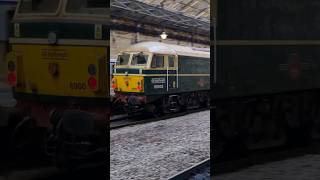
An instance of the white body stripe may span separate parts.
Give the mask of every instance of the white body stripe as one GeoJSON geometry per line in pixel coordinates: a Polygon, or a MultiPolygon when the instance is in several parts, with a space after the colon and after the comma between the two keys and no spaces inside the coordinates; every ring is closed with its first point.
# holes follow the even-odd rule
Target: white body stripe
{"type": "MultiPolygon", "coordinates": [[[[166,76],[168,75],[166,74],[127,74],[127,75],[124,73],[115,73],[112,75],[125,76],[166,76]]],[[[177,75],[181,77],[188,76],[196,76],[200,77],[201,76],[208,76],[209,78],[210,74],[179,74],[177,75]]],[[[175,74],[170,74],[168,76],[178,76],[175,74]]]]}

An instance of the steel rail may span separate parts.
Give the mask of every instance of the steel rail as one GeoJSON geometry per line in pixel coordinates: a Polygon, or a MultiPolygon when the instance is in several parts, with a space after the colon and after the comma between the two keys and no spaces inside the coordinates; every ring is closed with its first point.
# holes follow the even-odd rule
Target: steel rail
{"type": "MultiPolygon", "coordinates": [[[[256,150],[252,151],[247,155],[238,155],[234,152],[230,152],[223,157],[218,160],[213,159],[214,163],[214,172],[211,173],[215,176],[225,174],[226,174],[250,167],[256,165],[266,164],[274,162],[282,161],[283,160],[296,158],[311,154],[319,154],[320,148],[320,142],[315,142],[308,145],[287,145],[280,147],[276,147],[260,150],[256,150]]],[[[239,150],[236,147],[235,149],[239,150]]]]}
{"type": "Polygon", "coordinates": [[[170,118],[173,118],[182,116],[190,114],[208,110],[211,109],[206,107],[207,108],[192,109],[182,112],[156,117],[149,115],[145,115],[141,114],[133,116],[125,116],[118,118],[111,118],[110,123],[110,129],[117,129],[129,126],[148,123],[153,122],[164,120],[166,120],[170,118]]]}
{"type": "Polygon", "coordinates": [[[171,177],[167,180],[187,180],[198,174],[202,174],[205,170],[206,168],[210,168],[210,158],[208,158],[193,166],[186,169],[171,177]]]}

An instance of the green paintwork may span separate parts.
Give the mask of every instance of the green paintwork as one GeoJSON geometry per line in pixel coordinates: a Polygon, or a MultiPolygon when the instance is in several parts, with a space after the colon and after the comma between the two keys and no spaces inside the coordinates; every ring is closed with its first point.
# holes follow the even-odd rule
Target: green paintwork
{"type": "Polygon", "coordinates": [[[144,86],[146,95],[166,94],[170,94],[188,92],[206,90],[210,90],[210,77],[208,76],[182,76],[178,78],[178,88],[174,88],[173,86],[174,82],[177,83],[176,78],[176,76],[170,76],[169,79],[169,88],[167,91],[167,77],[165,76],[148,76],[146,77],[145,78],[145,82],[144,86]]]}
{"type": "MultiPolygon", "coordinates": [[[[59,38],[62,39],[87,39],[85,40],[95,39],[95,24],[72,23],[58,23],[38,22],[34,22],[30,23],[20,23],[20,34],[21,34],[19,38],[48,38],[48,33],[51,32],[56,32],[59,38]]],[[[102,34],[102,40],[109,40],[110,37],[107,25],[102,25],[102,32],[106,32],[102,34]]],[[[10,37],[14,37],[14,23],[12,23],[11,26],[10,33],[10,37]]]]}

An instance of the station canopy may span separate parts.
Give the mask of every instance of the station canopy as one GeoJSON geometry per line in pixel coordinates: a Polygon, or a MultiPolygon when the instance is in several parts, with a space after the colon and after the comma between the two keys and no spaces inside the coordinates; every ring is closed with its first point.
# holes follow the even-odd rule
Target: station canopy
{"type": "Polygon", "coordinates": [[[189,32],[198,34],[207,35],[210,33],[210,0],[111,0],[111,7],[112,15],[116,17],[120,17],[122,16],[139,22],[146,23],[155,24],[159,25],[163,27],[168,27],[189,32]]]}
{"type": "Polygon", "coordinates": [[[159,6],[172,11],[184,14],[184,15],[189,16],[205,21],[209,21],[210,15],[210,0],[137,0],[148,4],[159,6]]]}

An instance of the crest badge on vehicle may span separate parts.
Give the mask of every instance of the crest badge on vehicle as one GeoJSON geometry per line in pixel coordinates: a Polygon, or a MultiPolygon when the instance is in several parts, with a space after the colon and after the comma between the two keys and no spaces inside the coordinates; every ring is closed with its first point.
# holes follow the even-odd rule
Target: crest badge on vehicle
{"type": "Polygon", "coordinates": [[[289,56],[289,62],[288,67],[289,73],[291,77],[291,78],[296,79],[300,76],[301,68],[301,64],[299,55],[296,53],[294,53],[289,56]]]}

